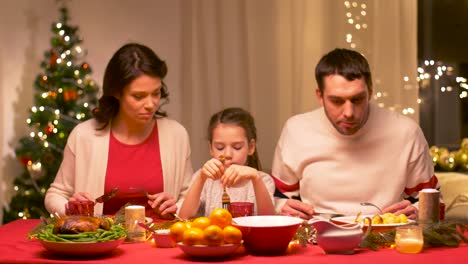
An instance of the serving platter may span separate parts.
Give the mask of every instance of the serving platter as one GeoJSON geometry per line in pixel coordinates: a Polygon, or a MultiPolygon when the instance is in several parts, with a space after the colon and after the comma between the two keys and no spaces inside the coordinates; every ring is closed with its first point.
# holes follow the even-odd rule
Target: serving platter
{"type": "Polygon", "coordinates": [[[125,237],[115,240],[108,241],[102,242],[56,242],[43,240],[39,240],[43,247],[49,251],[59,254],[64,255],[73,255],[86,256],[104,254],[110,252],[119,246],[125,239],[125,237]]]}

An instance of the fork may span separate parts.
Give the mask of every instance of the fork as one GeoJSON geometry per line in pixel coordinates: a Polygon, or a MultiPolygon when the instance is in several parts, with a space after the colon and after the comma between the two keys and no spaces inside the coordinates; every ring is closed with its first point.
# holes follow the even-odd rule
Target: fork
{"type": "MultiPolygon", "coordinates": [[[[228,209],[230,202],[230,197],[226,190],[226,186],[223,187],[222,202],[222,208],[228,210],[228,209]]],[[[220,155],[219,158],[219,159],[223,164],[224,166],[224,161],[232,159],[229,157],[225,157],[224,155],[220,155]]]]}

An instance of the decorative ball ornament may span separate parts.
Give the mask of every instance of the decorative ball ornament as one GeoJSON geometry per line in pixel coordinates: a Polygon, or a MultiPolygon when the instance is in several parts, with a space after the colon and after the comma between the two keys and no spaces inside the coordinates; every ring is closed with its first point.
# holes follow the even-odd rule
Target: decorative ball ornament
{"type": "Polygon", "coordinates": [[[25,155],[26,156],[19,156],[17,157],[21,164],[26,167],[26,165],[27,167],[29,163],[33,163],[31,162],[31,158],[29,156],[25,155]]]}
{"type": "Polygon", "coordinates": [[[441,168],[446,171],[453,171],[456,167],[457,163],[456,162],[456,152],[451,152],[449,153],[444,153],[440,155],[440,158],[438,164],[440,167],[441,168]]]}
{"type": "Polygon", "coordinates": [[[63,92],[64,101],[65,100],[67,102],[71,100],[76,100],[78,97],[78,92],[74,89],[68,89],[63,92]]]}
{"type": "Polygon", "coordinates": [[[433,162],[433,166],[436,166],[438,164],[439,158],[439,148],[437,146],[433,146],[429,149],[430,155],[431,157],[433,162]]]}
{"type": "Polygon", "coordinates": [[[457,153],[456,158],[456,162],[458,166],[459,169],[464,171],[468,171],[468,149],[460,149],[457,153]]]}
{"type": "Polygon", "coordinates": [[[461,143],[461,149],[464,150],[468,150],[468,138],[464,138],[461,143]]]}
{"type": "Polygon", "coordinates": [[[51,123],[49,122],[47,126],[44,129],[44,133],[47,135],[51,135],[53,133],[55,126],[51,123]]]}

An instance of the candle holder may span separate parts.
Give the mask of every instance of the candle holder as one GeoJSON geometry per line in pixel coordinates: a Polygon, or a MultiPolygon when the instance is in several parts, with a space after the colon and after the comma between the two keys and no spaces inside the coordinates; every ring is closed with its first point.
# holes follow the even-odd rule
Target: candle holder
{"type": "Polygon", "coordinates": [[[396,228],[395,241],[395,247],[398,252],[402,253],[415,254],[421,252],[424,244],[423,232],[421,226],[415,225],[408,225],[406,226],[401,226],[396,228]]]}

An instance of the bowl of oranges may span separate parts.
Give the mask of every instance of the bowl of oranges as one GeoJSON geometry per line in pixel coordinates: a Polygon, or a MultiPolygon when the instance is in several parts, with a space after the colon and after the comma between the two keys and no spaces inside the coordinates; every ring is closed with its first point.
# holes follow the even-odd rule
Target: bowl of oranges
{"type": "Polygon", "coordinates": [[[176,242],[178,247],[186,254],[193,257],[223,257],[231,255],[237,250],[242,243],[242,232],[237,228],[232,225],[232,216],[227,209],[217,208],[211,212],[210,217],[198,217],[190,221],[180,221],[175,223],[171,226],[169,236],[176,242]]]}

